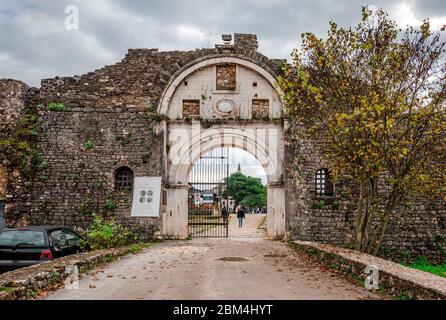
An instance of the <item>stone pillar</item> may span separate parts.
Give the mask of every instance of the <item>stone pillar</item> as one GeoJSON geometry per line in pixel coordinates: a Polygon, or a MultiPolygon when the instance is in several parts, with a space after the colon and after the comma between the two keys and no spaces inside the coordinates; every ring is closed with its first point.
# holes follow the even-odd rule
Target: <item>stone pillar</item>
{"type": "Polygon", "coordinates": [[[258,49],[258,45],[257,36],[254,34],[247,34],[235,33],[234,36],[234,45],[244,47],[255,51],[258,49]]]}
{"type": "Polygon", "coordinates": [[[285,189],[283,183],[269,183],[267,186],[267,239],[283,239],[286,235],[285,210],[285,189]]]}
{"type": "Polygon", "coordinates": [[[167,238],[180,239],[186,239],[188,236],[188,205],[187,201],[188,193],[188,187],[184,185],[177,185],[167,188],[167,203],[165,211],[162,214],[162,235],[167,238]]]}

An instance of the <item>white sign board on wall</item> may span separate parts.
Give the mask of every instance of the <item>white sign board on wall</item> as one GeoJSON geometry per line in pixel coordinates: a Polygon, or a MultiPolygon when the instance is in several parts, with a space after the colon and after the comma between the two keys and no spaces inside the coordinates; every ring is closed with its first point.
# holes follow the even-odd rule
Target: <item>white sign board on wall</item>
{"type": "Polygon", "coordinates": [[[159,217],[160,208],[161,188],[161,177],[135,177],[134,182],[132,209],[131,216],[136,217],[159,217]]]}

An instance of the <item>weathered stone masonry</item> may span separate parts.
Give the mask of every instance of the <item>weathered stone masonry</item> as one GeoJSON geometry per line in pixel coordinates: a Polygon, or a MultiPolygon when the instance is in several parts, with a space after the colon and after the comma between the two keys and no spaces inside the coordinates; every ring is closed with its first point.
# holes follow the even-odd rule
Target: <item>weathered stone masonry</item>
{"type": "MultiPolygon", "coordinates": [[[[24,181],[17,170],[2,158],[0,165],[0,199],[7,202],[8,224],[34,223],[57,224],[83,227],[87,226],[92,209],[115,217],[123,223],[130,226],[146,239],[162,231],[162,218],[130,218],[131,195],[114,193],[114,171],[121,166],[129,167],[135,175],[149,175],[162,176],[165,188],[169,187],[165,144],[170,122],[156,112],[167,86],[177,75],[198,63],[216,58],[235,58],[254,63],[275,78],[284,60],[272,60],[257,52],[256,36],[238,34],[232,46],[218,45],[214,48],[183,52],[160,52],[156,49],[131,49],[122,61],[80,76],[42,80],[40,89],[30,88],[21,82],[10,80],[0,80],[0,110],[2,117],[1,132],[4,137],[11,133],[25,106],[31,107],[38,115],[38,146],[46,165],[40,169],[33,181],[24,181]],[[108,211],[104,209],[105,199],[111,199],[116,205],[115,209],[108,211]],[[49,103],[63,103],[63,110],[48,110],[49,103]]],[[[330,167],[318,151],[317,143],[304,139],[302,133],[305,129],[287,120],[278,120],[285,130],[285,147],[283,184],[286,190],[286,229],[289,236],[295,239],[317,241],[346,245],[352,242],[354,223],[354,207],[348,204],[349,196],[344,190],[355,192],[355,182],[342,180],[335,188],[335,197],[324,199],[316,198],[314,190],[314,175],[317,170],[330,167]],[[323,206],[314,206],[323,201],[323,206]]],[[[424,255],[438,259],[441,255],[446,234],[446,211],[444,202],[423,200],[401,209],[405,212],[398,221],[392,221],[384,242],[385,252],[394,257],[424,255]]],[[[239,105],[237,111],[242,118],[270,122],[272,102],[259,97],[253,97],[251,105],[239,105]]],[[[199,96],[187,98],[193,102],[185,105],[175,121],[179,123],[199,118],[205,103],[199,96]]],[[[228,67],[224,73],[230,90],[240,84],[234,83],[233,67],[228,67]]],[[[211,115],[206,115],[206,119],[213,119],[211,115]]],[[[249,83],[254,87],[258,83],[249,83]]]]}
{"type": "MultiPolygon", "coordinates": [[[[325,198],[316,196],[314,188],[314,173],[320,168],[331,168],[318,150],[318,144],[304,139],[302,133],[305,129],[297,124],[289,126],[287,133],[286,152],[287,156],[285,182],[287,189],[287,212],[293,212],[288,216],[290,232],[297,239],[307,241],[316,241],[346,246],[353,245],[355,232],[354,228],[356,203],[350,199],[358,192],[357,185],[354,181],[344,179],[336,183],[334,197],[325,198]]],[[[446,257],[446,206],[444,201],[440,199],[436,200],[416,198],[398,208],[399,212],[399,217],[391,219],[383,244],[381,255],[397,261],[409,261],[424,255],[434,262],[444,261],[446,257]]]]}
{"type": "MultiPolygon", "coordinates": [[[[32,191],[27,192],[9,182],[7,194],[4,198],[8,202],[10,209],[26,219],[25,223],[38,224],[62,224],[75,227],[86,227],[92,210],[103,211],[104,200],[109,198],[116,202],[117,208],[108,214],[115,216],[124,223],[140,230],[144,237],[152,237],[160,228],[160,219],[130,218],[131,195],[114,194],[114,171],[123,165],[132,169],[135,175],[151,175],[164,176],[164,149],[165,122],[149,120],[146,113],[157,106],[164,88],[172,76],[178,71],[197,60],[226,56],[220,48],[182,52],[160,52],[156,49],[131,49],[121,62],[81,76],[47,79],[42,80],[41,87],[29,89],[26,85],[16,81],[2,81],[2,113],[7,110],[9,124],[18,118],[10,116],[21,112],[26,104],[39,114],[39,130],[38,145],[47,167],[40,170],[33,184],[32,191]],[[48,110],[49,103],[60,103],[64,105],[63,110],[48,110]],[[92,148],[87,150],[84,145],[88,141],[92,143],[92,148]],[[17,86],[24,86],[20,92],[16,91],[17,86]]],[[[238,46],[230,54],[242,58],[273,70],[277,62],[269,59],[247,47],[238,46]]],[[[16,219],[8,219],[9,225],[19,223],[16,219]]],[[[18,172],[8,174],[10,182],[18,172]]]]}
{"type": "Polygon", "coordinates": [[[66,111],[55,112],[47,111],[40,112],[42,123],[39,144],[45,147],[44,159],[48,161],[48,167],[40,172],[38,179],[34,183],[34,203],[31,213],[31,223],[58,224],[85,226],[92,210],[102,212],[105,199],[110,199],[118,206],[111,213],[124,223],[131,226],[136,230],[143,228],[150,237],[159,227],[159,222],[153,219],[130,218],[131,195],[114,193],[114,174],[116,169],[125,166],[131,168],[135,175],[152,176],[162,175],[161,162],[163,137],[161,133],[148,125],[146,112],[130,107],[108,108],[99,112],[95,109],[87,108],[71,108],[66,111]],[[84,147],[85,141],[91,141],[93,147],[89,150],[84,147]]]}
{"type": "MultiPolygon", "coordinates": [[[[5,154],[0,154],[0,202],[4,203],[6,207],[6,221],[12,223],[26,223],[26,214],[22,214],[29,211],[31,203],[30,202],[32,186],[31,182],[22,176],[18,167],[5,154]]],[[[19,130],[18,125],[21,119],[24,115],[26,98],[31,89],[24,82],[8,79],[0,79],[0,141],[4,141],[14,136],[17,130],[19,130]]]]}

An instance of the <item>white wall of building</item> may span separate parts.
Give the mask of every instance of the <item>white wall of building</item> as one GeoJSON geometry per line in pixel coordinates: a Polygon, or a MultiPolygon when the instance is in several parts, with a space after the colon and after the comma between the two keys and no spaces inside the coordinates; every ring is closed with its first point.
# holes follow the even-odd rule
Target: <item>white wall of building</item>
{"type": "Polygon", "coordinates": [[[209,120],[225,118],[214,111],[219,100],[226,99],[232,100],[235,104],[237,109],[237,116],[243,119],[252,119],[252,99],[264,99],[269,100],[269,118],[278,118],[281,116],[282,108],[281,102],[272,86],[265,78],[255,71],[241,65],[237,65],[236,70],[237,88],[233,91],[216,90],[216,65],[196,71],[184,79],[177,87],[174,94],[171,98],[167,114],[170,119],[182,119],[182,100],[200,100],[200,118],[209,120]]]}
{"type": "Polygon", "coordinates": [[[286,236],[285,217],[285,190],[283,185],[284,137],[284,123],[269,121],[236,121],[252,119],[252,99],[269,99],[269,118],[281,118],[283,107],[273,86],[275,80],[267,71],[252,63],[236,58],[217,58],[200,62],[184,71],[169,83],[159,107],[159,112],[172,120],[181,120],[183,116],[182,110],[183,100],[200,100],[200,116],[201,120],[231,119],[224,123],[215,122],[209,127],[204,127],[200,121],[168,121],[166,128],[166,180],[168,187],[168,200],[166,209],[162,216],[163,234],[168,237],[179,238],[186,238],[188,230],[187,185],[189,174],[193,164],[202,155],[216,148],[227,146],[245,150],[257,158],[265,170],[268,184],[268,211],[267,234],[269,238],[282,238],[286,236]],[[216,90],[216,65],[220,63],[236,63],[236,86],[234,91],[216,90]],[[236,115],[226,115],[216,112],[216,104],[223,99],[228,99],[234,102],[236,109],[236,115]]]}

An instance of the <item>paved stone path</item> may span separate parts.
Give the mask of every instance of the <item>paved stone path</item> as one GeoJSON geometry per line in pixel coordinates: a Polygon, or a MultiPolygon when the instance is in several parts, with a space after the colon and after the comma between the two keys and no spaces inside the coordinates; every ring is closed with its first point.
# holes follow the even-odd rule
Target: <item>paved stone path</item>
{"type": "MultiPolygon", "coordinates": [[[[98,270],[92,272],[81,279],[79,289],[61,289],[48,295],[46,299],[185,299],[189,300],[200,299],[374,299],[378,298],[361,286],[353,284],[341,276],[310,261],[290,248],[286,243],[258,238],[239,238],[225,239],[195,239],[191,241],[167,241],[156,245],[137,255],[129,256],[98,270]]],[[[246,223],[252,227],[256,224],[248,218],[246,223]]]]}
{"type": "Polygon", "coordinates": [[[238,225],[238,220],[235,214],[233,214],[230,219],[228,227],[229,227],[228,234],[230,238],[266,238],[266,214],[246,214],[243,222],[243,226],[240,228],[238,225]],[[262,227],[265,226],[265,228],[262,227]]]}

